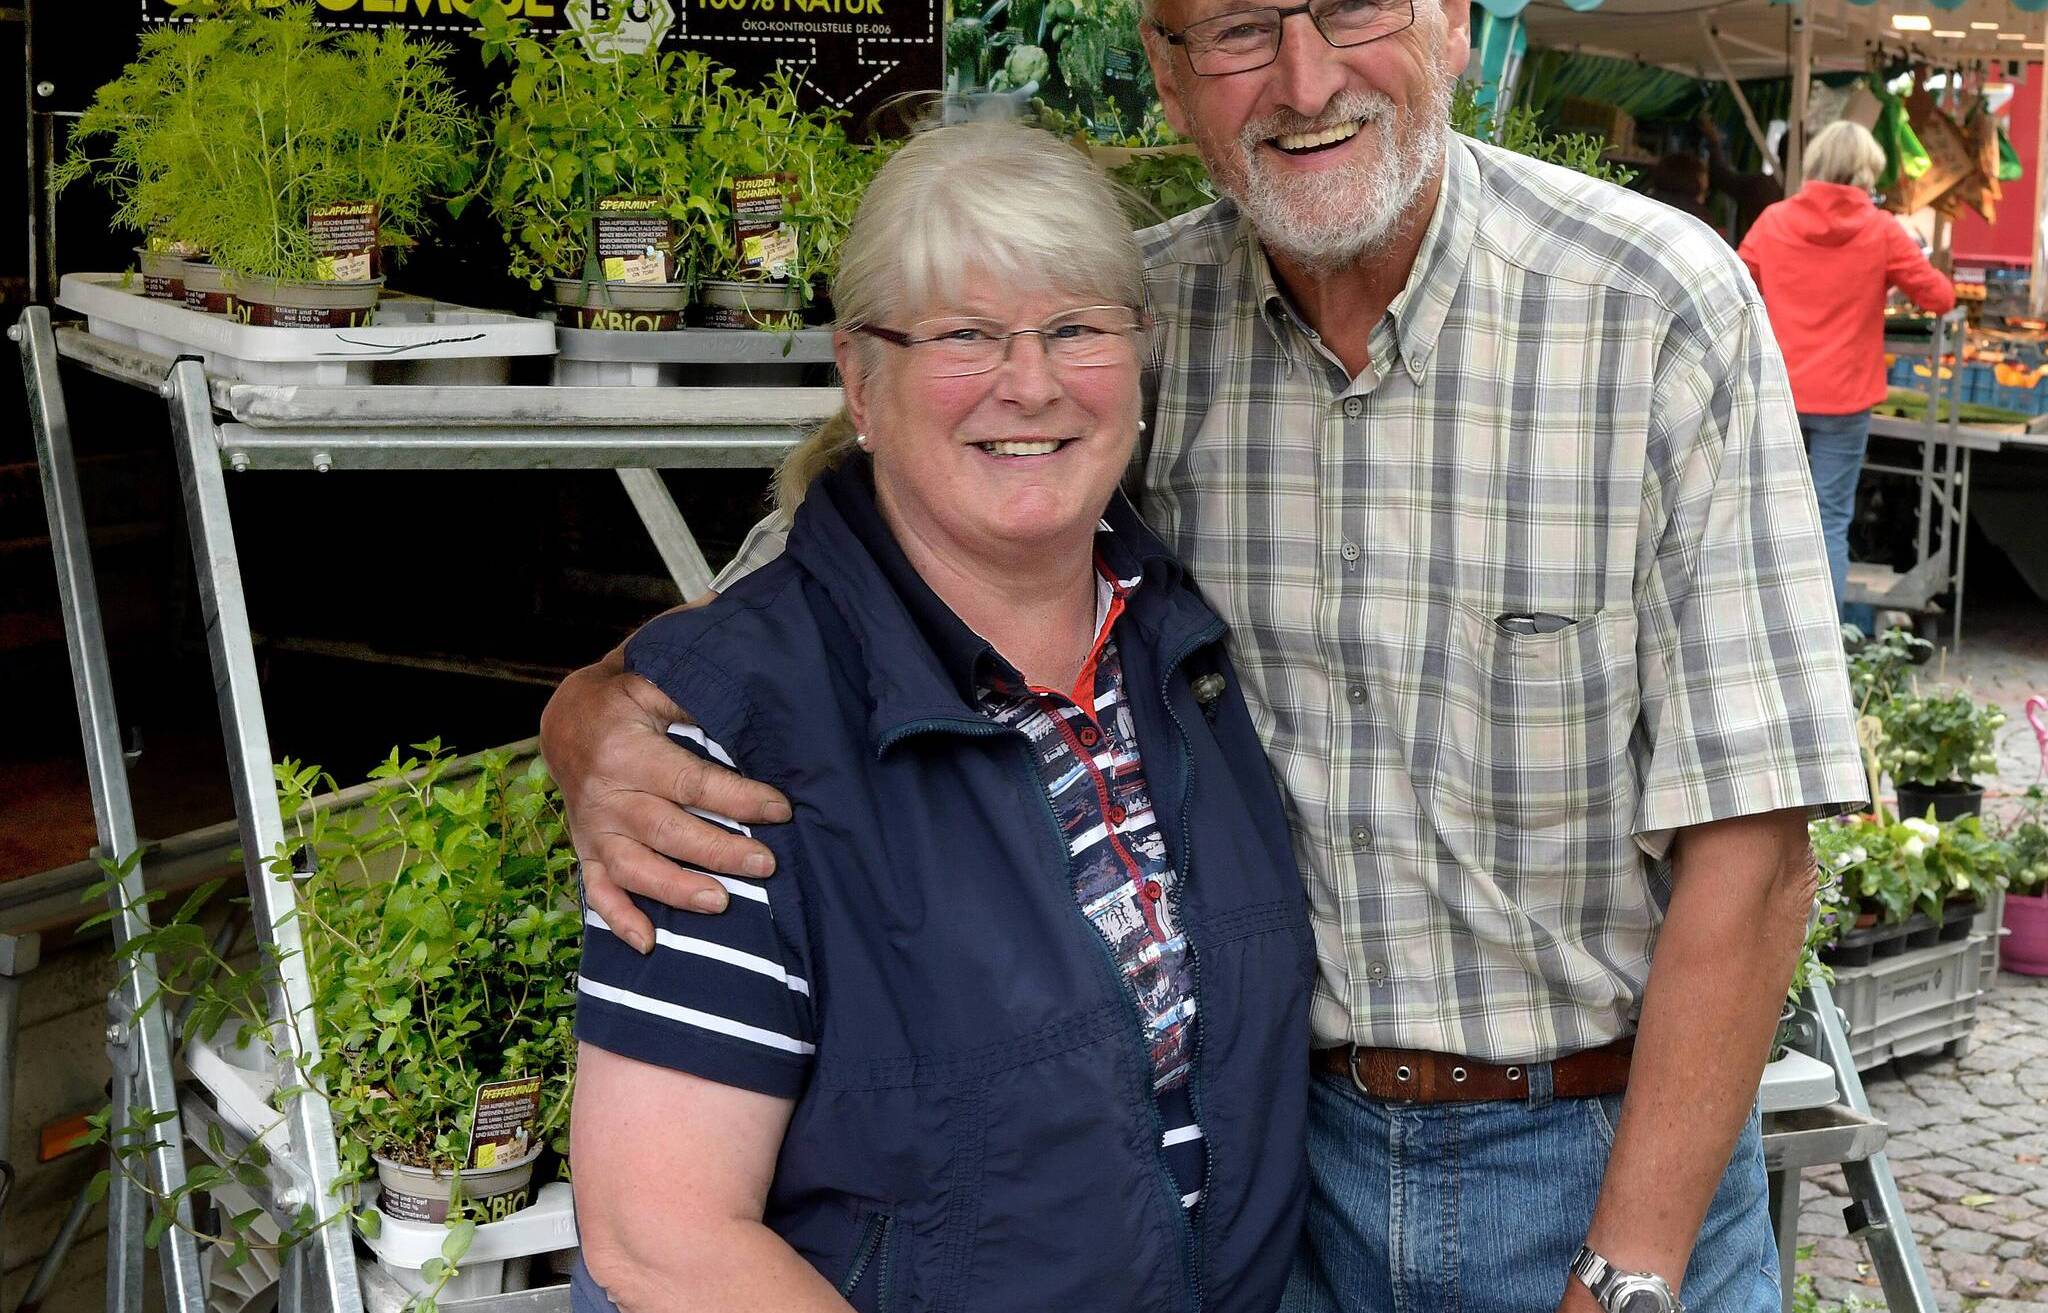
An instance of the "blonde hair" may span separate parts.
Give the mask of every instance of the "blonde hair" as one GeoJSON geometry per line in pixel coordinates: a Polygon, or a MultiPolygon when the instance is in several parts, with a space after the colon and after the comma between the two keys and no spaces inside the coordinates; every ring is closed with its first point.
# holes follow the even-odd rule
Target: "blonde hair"
{"type": "Polygon", "coordinates": [[[1806,180],[1855,186],[1867,190],[1873,188],[1884,170],[1886,158],[1883,148],[1868,129],[1850,120],[1839,120],[1823,129],[1806,147],[1802,162],[1806,180]]]}
{"type": "MultiPolygon", "coordinates": [[[[832,297],[840,328],[888,324],[956,301],[971,284],[1074,291],[1097,303],[1143,308],[1141,252],[1112,185],[1076,149],[1047,132],[1015,122],[980,121],[935,128],[916,134],[879,170],[862,199],[842,247],[832,297]]],[[[773,492],[778,509],[793,512],[813,479],[844,462],[856,449],[853,426],[843,410],[793,450],[777,471],[773,492]]],[[[885,346],[862,337],[856,354],[868,372],[885,346]]]]}

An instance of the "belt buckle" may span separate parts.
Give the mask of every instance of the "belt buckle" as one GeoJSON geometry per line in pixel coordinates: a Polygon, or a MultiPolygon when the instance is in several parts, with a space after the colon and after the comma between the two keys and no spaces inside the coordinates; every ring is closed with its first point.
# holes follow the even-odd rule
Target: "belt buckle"
{"type": "Polygon", "coordinates": [[[1366,1086],[1361,1078],[1358,1057],[1359,1046],[1355,1043],[1349,1045],[1347,1066],[1349,1075],[1354,1087],[1361,1095],[1371,1099],[1378,1098],[1366,1086]]]}

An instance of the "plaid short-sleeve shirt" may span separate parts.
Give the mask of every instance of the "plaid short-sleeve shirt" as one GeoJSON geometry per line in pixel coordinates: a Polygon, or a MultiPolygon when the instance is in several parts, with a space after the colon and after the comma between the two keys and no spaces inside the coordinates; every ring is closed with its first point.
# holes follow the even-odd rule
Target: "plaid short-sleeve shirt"
{"type": "MultiPolygon", "coordinates": [[[[1250,229],[1226,200],[1146,233],[1152,427],[1132,473],[1136,502],[1231,628],[1230,651],[1287,802],[1318,941],[1315,1042],[1418,1048],[1501,1062],[1546,1060],[1632,1031],[1670,883],[1667,849],[1676,828],[1787,807],[1838,808],[1865,796],[1818,518],[1784,369],[1759,297],[1734,254],[1704,225],[1630,192],[1454,137],[1441,196],[1410,279],[1370,338],[1371,365],[1353,379],[1289,308],[1250,229]]],[[[766,521],[727,573],[757,566],[779,544],[766,521]]]]}
{"type": "Polygon", "coordinates": [[[1834,605],[1793,405],[1760,299],[1733,253],[1702,224],[1621,189],[1454,137],[1440,201],[1409,282],[1371,336],[1369,368],[1353,379],[1290,309],[1248,227],[1227,201],[1145,234],[1154,355],[1151,440],[1138,473],[1139,505],[1232,628],[1231,651],[1290,809],[1319,943],[1316,1041],[1429,1049],[1501,1062],[1546,1059],[1632,1031],[1669,885],[1668,838],[1682,826],[1788,807],[1844,805],[1863,794],[1834,605]]]}

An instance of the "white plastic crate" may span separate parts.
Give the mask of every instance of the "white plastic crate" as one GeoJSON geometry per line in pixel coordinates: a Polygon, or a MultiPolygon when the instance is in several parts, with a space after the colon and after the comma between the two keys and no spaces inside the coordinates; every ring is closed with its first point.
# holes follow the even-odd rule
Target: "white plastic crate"
{"type": "Polygon", "coordinates": [[[1984,937],[1982,951],[1984,959],[1980,978],[1982,988],[1987,992],[1996,987],[1998,976],[1998,956],[2003,933],[2003,913],[2006,894],[2001,890],[1991,894],[1985,906],[1973,921],[1972,933],[1984,937]]]}
{"type": "MultiPolygon", "coordinates": [[[[455,1277],[441,1294],[444,1301],[527,1289],[532,1284],[551,1284],[549,1263],[533,1260],[578,1246],[571,1187],[563,1181],[541,1186],[532,1204],[501,1221],[480,1225],[455,1277]]],[[[189,1071],[211,1093],[224,1119],[281,1152],[287,1132],[280,1114],[268,1103],[276,1087],[268,1055],[259,1049],[236,1047],[224,1037],[192,1040],[183,1051],[189,1071]]],[[[381,1265],[408,1293],[426,1288],[419,1271],[428,1260],[439,1256],[446,1229],[440,1224],[407,1221],[380,1214],[375,1236],[361,1236],[381,1265]]],[[[237,1287],[233,1304],[223,1306],[223,1311],[242,1308],[253,1296],[237,1287]]],[[[374,1183],[361,1187],[365,1197],[374,1195],[374,1183]]]]}
{"type": "MultiPolygon", "coordinates": [[[[571,1187],[565,1182],[553,1182],[539,1189],[533,1204],[499,1222],[479,1226],[469,1250],[457,1265],[458,1274],[441,1293],[442,1302],[526,1289],[535,1284],[549,1284],[547,1263],[533,1261],[544,1255],[575,1248],[578,1244],[571,1187]]],[[[385,1271],[410,1293],[427,1288],[419,1272],[427,1261],[439,1257],[446,1228],[438,1224],[402,1220],[379,1214],[381,1221],[376,1235],[363,1237],[385,1271]]]]}
{"type": "Polygon", "coordinates": [[[74,273],[61,278],[57,304],[84,315],[92,335],[162,356],[200,355],[209,374],[248,382],[342,386],[378,383],[429,385],[487,385],[508,382],[514,358],[553,355],[555,327],[544,321],[389,293],[380,302],[375,324],[358,328],[257,327],[143,295],[140,279],[114,273],[74,273]]]}
{"type": "Polygon", "coordinates": [[[1835,968],[1834,999],[1845,1019],[1851,1053],[1859,1070],[1867,1070],[1895,1058],[1953,1047],[1957,1054],[1965,1052],[1976,1023],[1985,965],[1985,937],[1972,933],[1968,938],[1911,951],[1864,966],[1835,968]]]}

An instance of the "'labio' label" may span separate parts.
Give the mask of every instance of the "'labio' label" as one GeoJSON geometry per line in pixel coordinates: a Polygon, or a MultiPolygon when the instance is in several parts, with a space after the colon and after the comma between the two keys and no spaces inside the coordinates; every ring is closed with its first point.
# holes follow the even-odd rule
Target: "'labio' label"
{"type": "Polygon", "coordinates": [[[379,205],[365,200],[315,207],[309,212],[308,227],[316,256],[316,278],[321,281],[367,281],[380,275],[379,242],[379,205]]]}
{"type": "Polygon", "coordinates": [[[624,310],[608,307],[578,306],[574,307],[558,307],[558,313],[567,313],[575,328],[639,332],[669,331],[678,328],[682,312],[675,310],[624,310]]]}
{"type": "Polygon", "coordinates": [[[600,200],[595,217],[597,253],[606,281],[634,284],[674,283],[674,224],[663,211],[659,198],[641,197],[613,197],[600,200]]]}

